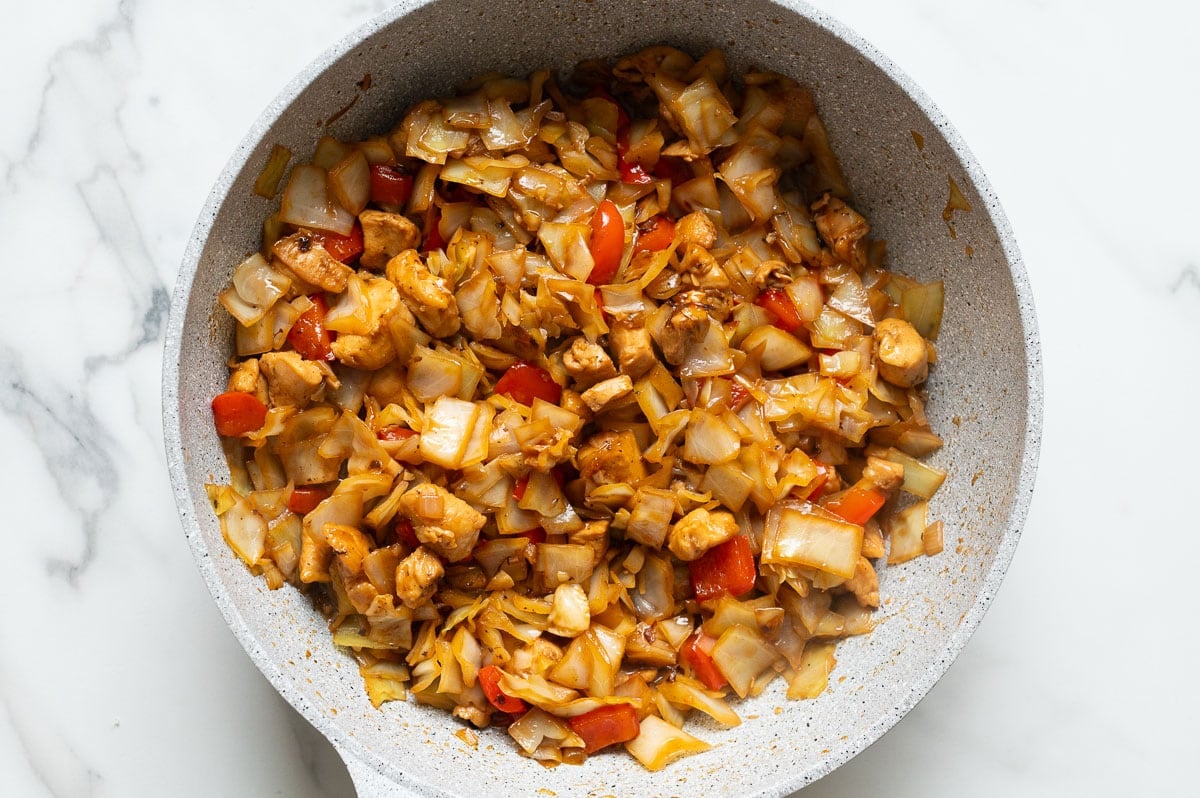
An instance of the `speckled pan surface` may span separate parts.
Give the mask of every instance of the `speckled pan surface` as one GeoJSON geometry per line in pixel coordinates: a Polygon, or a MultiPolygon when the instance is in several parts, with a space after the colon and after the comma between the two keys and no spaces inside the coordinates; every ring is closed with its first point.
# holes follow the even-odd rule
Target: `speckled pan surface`
{"type": "Polygon", "coordinates": [[[864,749],[900,719],[936,682],[970,636],[998,587],[1016,544],[1033,487],[1041,420],[1040,354],[1029,284],[1007,222],[981,171],[946,120],[894,65],[848,30],[804,5],[753,0],[672,3],[668,14],[660,1],[555,2],[446,0],[397,6],[331,49],[291,84],[256,123],[218,181],[192,236],[175,292],[164,362],[164,424],[170,467],[183,525],[202,573],[230,626],[264,674],[345,755],[361,795],[532,796],[781,796],[817,779],[864,749]],[[354,662],[332,646],[323,619],[290,587],[272,592],[228,553],[202,485],[227,475],[208,402],[223,387],[232,338],[231,322],[215,303],[235,264],[258,246],[261,219],[271,208],[250,189],[272,145],[279,142],[306,159],[322,131],[348,140],[387,130],[409,102],[444,92],[462,79],[490,70],[522,74],[539,67],[568,67],[583,58],[621,54],[662,41],[699,53],[713,46],[724,47],[736,72],[751,64],[783,72],[811,86],[860,208],[889,245],[892,268],[924,280],[944,279],[948,294],[928,412],[948,444],[932,460],[952,474],[933,502],[933,513],[946,522],[946,552],[883,570],[880,584],[886,602],[877,631],[842,644],[829,690],[816,701],[788,702],[779,684],[739,710],[746,722],[732,730],[696,727],[715,747],[652,775],[625,756],[597,756],[582,766],[548,770],[515,754],[503,732],[484,732],[476,750],[452,735],[458,725],[440,712],[397,701],[377,711],[367,703],[354,662]],[[951,229],[942,217],[953,178],[974,210],[954,213],[951,229]],[[356,86],[367,73],[372,77],[367,91],[356,86]],[[321,122],[350,107],[327,128],[321,122]]]}

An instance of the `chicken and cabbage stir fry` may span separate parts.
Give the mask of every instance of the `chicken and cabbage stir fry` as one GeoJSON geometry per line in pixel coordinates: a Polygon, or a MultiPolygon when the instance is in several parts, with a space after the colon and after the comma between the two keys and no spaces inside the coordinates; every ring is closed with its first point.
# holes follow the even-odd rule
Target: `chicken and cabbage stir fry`
{"type": "Polygon", "coordinates": [[[815,698],[826,686],[838,639],[869,632],[880,595],[875,562],[897,563],[941,550],[942,525],[927,518],[927,502],[946,475],[919,460],[942,445],[926,419],[921,388],[934,361],[943,290],[885,270],[885,247],[855,208],[809,91],[782,75],[753,71],[732,80],[721,51],[697,59],[657,46],[614,63],[581,63],[568,81],[542,70],[522,79],[487,75],[448,98],[417,103],[389,134],[353,143],[323,138],[311,162],[292,167],[279,210],[265,221],[263,249],[238,265],[220,301],[238,321],[228,386],[211,404],[233,479],[208,488],[228,544],[273,589],[288,583],[308,592],[328,616],[334,642],[355,657],[372,703],[408,698],[443,709],[472,727],[504,726],[521,753],[546,763],[575,762],[618,743],[651,770],[709,746],[684,728],[694,712],[734,727],[737,701],[782,678],[789,699],[815,698]]]}

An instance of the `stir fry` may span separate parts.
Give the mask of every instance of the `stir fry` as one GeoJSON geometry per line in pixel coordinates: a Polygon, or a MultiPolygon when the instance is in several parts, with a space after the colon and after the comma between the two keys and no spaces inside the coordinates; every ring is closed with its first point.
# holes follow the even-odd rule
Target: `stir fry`
{"type": "MultiPolygon", "coordinates": [[[[289,583],[309,593],[327,615],[334,642],[356,659],[372,704],[411,697],[476,727],[505,727],[520,753],[546,763],[575,762],[618,743],[650,770],[709,745],[684,729],[692,712],[737,726],[736,702],[783,678],[789,699],[813,699],[825,689],[839,638],[870,632],[880,599],[876,560],[894,564],[941,550],[942,527],[926,511],[946,473],[920,461],[942,444],[927,422],[921,389],[935,358],[943,290],[885,270],[886,248],[856,209],[809,90],[782,75],[752,71],[734,81],[719,50],[695,59],[671,47],[654,47],[618,61],[581,63],[568,81],[542,70],[520,79],[487,74],[448,98],[416,103],[389,134],[353,143],[322,138],[311,161],[291,168],[279,209],[265,221],[263,248],[238,265],[219,301],[238,320],[228,385],[211,403],[232,481],[208,490],[231,550],[274,589],[289,583]]],[[[263,185],[283,174],[277,150],[263,185]]]]}

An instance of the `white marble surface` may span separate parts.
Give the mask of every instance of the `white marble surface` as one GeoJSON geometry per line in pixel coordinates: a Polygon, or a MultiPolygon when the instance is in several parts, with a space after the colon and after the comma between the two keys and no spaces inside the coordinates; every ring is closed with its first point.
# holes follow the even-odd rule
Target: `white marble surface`
{"type": "MultiPolygon", "coordinates": [[[[329,746],[273,692],[224,626],[190,560],[166,480],[159,416],[159,358],[168,297],[187,236],[214,179],[245,130],[283,85],[326,46],[382,9],[383,3],[304,0],[280,3],[78,0],[59,4],[5,4],[5,46],[0,53],[0,238],[8,300],[0,314],[0,445],[6,500],[0,651],[0,796],[351,796],[349,780],[329,746]]],[[[931,695],[887,737],[804,795],[953,796],[1195,794],[1194,762],[1200,754],[1200,662],[1191,561],[1200,527],[1193,509],[1199,432],[1191,416],[1200,384],[1200,207],[1198,6],[1159,0],[1138,3],[1026,0],[1001,4],[937,0],[817,1],[874,42],[928,91],[968,141],[1004,201],[1029,267],[1042,324],[1047,414],[1038,492],[1007,582],[974,640],[931,695]]]]}

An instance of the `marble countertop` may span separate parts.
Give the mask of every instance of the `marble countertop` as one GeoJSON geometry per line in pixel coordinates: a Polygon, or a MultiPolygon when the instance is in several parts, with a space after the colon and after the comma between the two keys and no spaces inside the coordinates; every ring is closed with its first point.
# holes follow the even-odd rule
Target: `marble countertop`
{"type": "MultiPolygon", "coordinates": [[[[287,81],[323,49],[385,7],[380,2],[174,3],[163,0],[31,3],[6,18],[6,44],[0,59],[0,233],[10,300],[0,315],[0,468],[14,512],[3,534],[6,568],[0,629],[0,790],[4,796],[352,796],[348,776],[332,750],[271,688],[229,633],[194,567],[178,523],[164,464],[159,397],[161,343],[171,289],[188,235],[210,187],[244,132],[287,81]]],[[[926,700],[876,745],[804,793],[813,798],[886,792],[891,797],[1182,794],[1196,788],[1191,768],[1200,754],[1200,659],[1189,561],[1200,528],[1193,508],[1200,434],[1189,414],[1200,388],[1200,208],[1198,7],[1190,4],[1022,0],[1003,4],[925,0],[816,0],[879,47],[930,94],[968,142],[1002,198],[1030,271],[1043,335],[1046,407],[1039,487],[1008,578],[974,639],[926,700]]]]}

